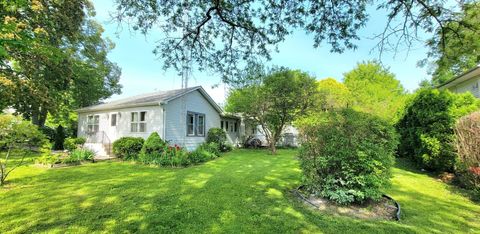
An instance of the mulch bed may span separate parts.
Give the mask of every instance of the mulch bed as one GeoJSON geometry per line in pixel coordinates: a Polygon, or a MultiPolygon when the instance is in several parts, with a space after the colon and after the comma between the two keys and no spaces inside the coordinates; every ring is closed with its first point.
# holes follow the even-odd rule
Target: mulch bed
{"type": "Polygon", "coordinates": [[[361,219],[388,220],[397,220],[397,214],[398,210],[394,200],[390,199],[386,197],[382,197],[379,201],[367,201],[362,204],[340,205],[334,202],[324,198],[319,197],[309,194],[300,187],[293,191],[297,198],[307,205],[313,208],[313,209],[332,214],[339,215],[343,215],[361,219]]]}

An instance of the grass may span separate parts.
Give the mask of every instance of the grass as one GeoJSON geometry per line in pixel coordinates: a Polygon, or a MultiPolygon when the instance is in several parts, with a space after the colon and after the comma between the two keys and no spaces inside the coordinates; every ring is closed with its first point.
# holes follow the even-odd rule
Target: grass
{"type": "Polygon", "coordinates": [[[426,174],[412,170],[408,163],[400,160],[394,170],[393,187],[386,192],[401,203],[403,215],[401,222],[391,221],[359,220],[353,218],[322,213],[312,210],[294,199],[289,191],[301,183],[301,172],[293,150],[279,150],[279,156],[272,156],[261,150],[237,150],[209,163],[183,169],[157,168],[122,162],[103,162],[67,168],[50,169],[38,168],[32,165],[22,167],[12,173],[7,186],[0,189],[0,233],[45,232],[53,233],[128,232],[232,233],[297,233],[302,232],[349,233],[431,233],[480,232],[480,206],[455,192],[454,188],[440,182],[426,174]]]}

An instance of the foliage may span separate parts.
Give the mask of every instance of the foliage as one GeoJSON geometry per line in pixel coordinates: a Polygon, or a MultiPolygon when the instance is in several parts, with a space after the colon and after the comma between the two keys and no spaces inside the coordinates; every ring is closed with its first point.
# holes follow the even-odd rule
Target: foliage
{"type": "Polygon", "coordinates": [[[443,233],[470,233],[480,229],[478,218],[480,214],[480,204],[470,201],[453,186],[447,186],[436,178],[420,171],[403,159],[398,159],[392,180],[393,186],[384,191],[402,205],[402,222],[349,218],[332,211],[315,211],[294,200],[290,191],[301,183],[296,150],[278,150],[277,156],[273,157],[265,150],[250,150],[238,149],[215,161],[197,166],[179,169],[175,168],[149,168],[119,161],[86,165],[58,170],[48,170],[32,166],[20,168],[12,173],[16,185],[0,190],[0,205],[3,217],[0,223],[0,233],[23,233],[37,231],[48,233],[57,232],[61,226],[63,232],[84,233],[86,229],[113,234],[118,230],[134,233],[142,224],[142,232],[151,233],[174,232],[185,233],[200,232],[212,228],[221,232],[270,233],[295,233],[300,230],[309,233],[431,233],[433,229],[443,233]],[[142,218],[105,226],[111,220],[121,220],[139,211],[140,207],[149,207],[142,211],[142,218]],[[72,200],[82,202],[86,200],[93,204],[79,209],[79,205],[72,205],[72,200]],[[228,221],[218,226],[220,216],[228,221]],[[261,222],[251,222],[255,219],[261,222]]]}
{"type": "Polygon", "coordinates": [[[405,157],[409,157],[415,160],[419,165],[428,170],[445,171],[452,171],[457,157],[453,145],[455,139],[453,129],[457,118],[474,111],[478,109],[480,105],[480,101],[474,98],[470,93],[462,94],[453,94],[448,91],[441,91],[429,89],[421,89],[407,105],[402,116],[396,126],[400,135],[399,155],[405,157]]]}
{"type": "Polygon", "coordinates": [[[155,151],[148,153],[141,153],[138,158],[141,163],[149,165],[166,166],[176,167],[183,166],[188,166],[191,162],[188,155],[188,152],[177,145],[171,146],[165,145],[163,149],[155,151]]]}
{"type": "Polygon", "coordinates": [[[140,137],[122,137],[113,142],[113,153],[114,153],[116,157],[125,159],[125,160],[137,158],[144,144],[144,139],[140,137]]]}
{"type": "Polygon", "coordinates": [[[480,199],[480,112],[475,112],[463,117],[458,120],[454,129],[456,138],[455,145],[459,159],[455,168],[456,180],[459,185],[475,192],[480,199]]]}
{"type": "Polygon", "coordinates": [[[318,102],[317,104],[319,109],[323,111],[331,110],[348,107],[351,102],[351,94],[349,90],[344,84],[339,82],[332,78],[328,78],[318,81],[318,102]]]}
{"type": "Polygon", "coordinates": [[[458,156],[461,162],[468,166],[480,166],[480,112],[475,112],[463,117],[458,120],[455,126],[454,133],[455,131],[456,139],[455,144],[458,156]]]}
{"type": "Polygon", "coordinates": [[[59,163],[61,163],[60,155],[52,153],[52,144],[48,141],[44,143],[40,148],[41,155],[37,158],[36,158],[35,162],[39,164],[47,165],[51,165],[59,163]]]}
{"type": "Polygon", "coordinates": [[[70,153],[69,158],[71,158],[80,161],[91,161],[94,159],[95,153],[91,150],[87,149],[83,148],[85,149],[75,149],[71,152],[70,153]]]}
{"type": "Polygon", "coordinates": [[[234,113],[242,113],[245,118],[250,120],[255,124],[261,125],[272,152],[274,154],[276,150],[276,144],[280,137],[285,126],[291,123],[299,117],[307,113],[308,109],[313,107],[317,90],[315,79],[307,74],[298,70],[277,69],[264,78],[262,84],[256,84],[233,90],[227,98],[226,111],[234,113]]]}
{"type": "Polygon", "coordinates": [[[55,133],[56,135],[55,129],[47,126],[42,126],[40,127],[39,128],[39,129],[46,137],[50,142],[53,142],[55,139],[55,133]]]}
{"type": "MultiPolygon", "coordinates": [[[[147,4],[142,0],[121,0],[116,2],[116,13],[114,17],[119,23],[128,23],[132,28],[146,35],[152,30],[160,30],[162,36],[155,48],[154,53],[162,59],[164,69],[172,67],[179,71],[184,67],[186,58],[196,63],[198,69],[209,69],[221,74],[226,83],[240,79],[244,65],[271,59],[271,52],[292,33],[299,30],[313,35],[313,46],[318,47],[325,43],[331,45],[331,52],[342,52],[346,49],[357,49],[355,41],[360,39],[358,32],[368,21],[367,9],[376,7],[385,11],[387,18],[383,31],[376,36],[380,52],[389,49],[397,50],[402,45],[410,46],[419,36],[421,31],[431,32],[437,29],[444,31],[450,30],[448,22],[457,22],[457,6],[451,6],[442,0],[420,1],[387,1],[380,3],[365,0],[355,1],[346,0],[328,1],[307,0],[303,1],[240,0],[217,1],[151,1],[147,4]]],[[[443,41],[444,35],[440,34],[439,39],[443,41]]],[[[464,1],[457,3],[463,5],[464,1]]]]}
{"type": "Polygon", "coordinates": [[[387,69],[382,67],[380,63],[373,61],[368,61],[370,62],[359,63],[356,68],[344,74],[344,83],[350,92],[352,99],[352,108],[356,110],[376,115],[392,123],[396,122],[398,112],[404,107],[407,96],[405,91],[399,80],[396,79],[394,74],[387,69]]]}
{"type": "Polygon", "coordinates": [[[227,142],[227,137],[226,133],[223,129],[219,128],[210,128],[207,134],[206,142],[209,143],[215,143],[218,145],[218,149],[222,152],[226,152],[231,151],[233,147],[229,144],[227,142]]]}
{"type": "Polygon", "coordinates": [[[0,158],[0,186],[4,184],[6,179],[10,173],[22,164],[26,154],[33,147],[39,146],[43,144],[45,136],[39,131],[37,127],[33,125],[29,122],[15,116],[0,114],[0,151],[5,151],[4,157],[0,158]],[[13,156],[14,152],[19,152],[21,160],[18,162],[10,162],[10,158],[13,156]],[[9,167],[6,167],[8,163],[9,167]]]}
{"type": "Polygon", "coordinates": [[[54,149],[57,150],[63,150],[64,148],[64,144],[63,146],[65,139],[65,131],[62,125],[59,125],[56,129],[54,143],[54,149]]]}
{"type": "Polygon", "coordinates": [[[445,31],[437,30],[432,37],[426,44],[430,50],[426,59],[422,61],[423,65],[433,65],[432,78],[432,83],[434,86],[439,85],[456,76],[476,66],[480,60],[480,40],[477,39],[480,37],[480,2],[476,1],[471,1],[464,4],[457,15],[458,21],[448,22],[447,26],[454,29],[445,31]],[[439,38],[446,38],[447,40],[443,41],[439,38]]]}
{"type": "Polygon", "coordinates": [[[394,163],[394,155],[398,142],[394,127],[378,117],[365,113],[357,112],[350,109],[329,112],[309,117],[311,121],[304,121],[300,129],[304,138],[299,155],[304,181],[308,189],[317,195],[327,198],[341,204],[346,204],[354,202],[362,202],[369,199],[379,199],[382,194],[382,190],[388,185],[391,174],[390,170],[394,163]]]}
{"type": "Polygon", "coordinates": [[[116,65],[108,60],[107,55],[114,45],[109,40],[102,37],[103,30],[101,26],[93,20],[94,14],[90,1],[84,0],[58,1],[51,0],[35,1],[4,1],[0,2],[0,68],[0,96],[5,97],[0,104],[12,106],[27,119],[31,120],[36,125],[43,126],[49,113],[55,115],[67,115],[72,109],[96,103],[100,100],[120,92],[119,78],[120,70],[116,65]]]}
{"type": "Polygon", "coordinates": [[[145,141],[141,150],[141,154],[160,153],[163,151],[168,144],[164,141],[161,138],[157,132],[153,132],[145,141]]]}

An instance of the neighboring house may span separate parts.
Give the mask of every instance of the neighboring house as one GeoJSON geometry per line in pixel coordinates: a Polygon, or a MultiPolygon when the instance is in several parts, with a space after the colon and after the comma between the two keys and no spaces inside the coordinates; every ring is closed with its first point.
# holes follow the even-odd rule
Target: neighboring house
{"type": "Polygon", "coordinates": [[[437,87],[439,89],[447,89],[453,92],[458,93],[471,92],[475,97],[480,98],[480,91],[479,87],[480,79],[480,64],[474,68],[442,84],[437,87]]]}
{"type": "Polygon", "coordinates": [[[78,110],[78,136],[87,138],[86,147],[93,149],[99,155],[111,155],[111,144],[120,137],[129,136],[146,138],[153,132],[157,132],[164,139],[172,144],[177,144],[188,149],[192,150],[205,141],[207,132],[211,128],[220,128],[222,123],[228,126],[228,139],[233,144],[240,144],[240,128],[241,122],[240,118],[233,116],[223,116],[222,110],[201,86],[191,88],[156,92],[132,97],[97,105],[86,107],[78,110]]]}

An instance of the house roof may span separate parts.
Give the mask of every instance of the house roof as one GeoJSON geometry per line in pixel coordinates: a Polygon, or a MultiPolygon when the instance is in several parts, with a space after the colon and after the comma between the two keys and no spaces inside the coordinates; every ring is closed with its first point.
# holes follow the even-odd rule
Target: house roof
{"type": "Polygon", "coordinates": [[[197,86],[189,88],[154,92],[117,100],[101,104],[91,106],[83,108],[77,110],[78,113],[86,112],[117,109],[131,107],[148,106],[152,106],[169,103],[168,102],[191,92],[198,90],[211,105],[221,114],[223,113],[222,109],[218,105],[208,94],[201,86],[197,86]]]}
{"type": "Polygon", "coordinates": [[[437,86],[437,88],[442,89],[451,87],[463,82],[472,78],[480,75],[480,64],[475,67],[449,80],[442,84],[437,86]]]}

